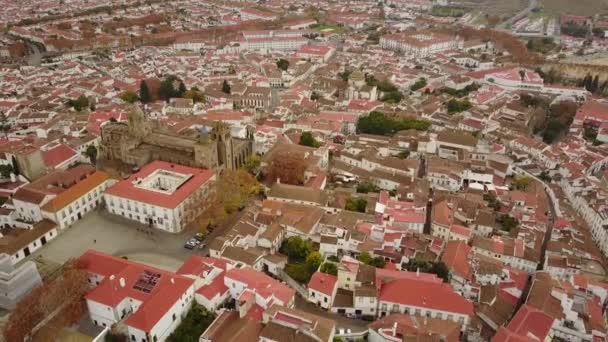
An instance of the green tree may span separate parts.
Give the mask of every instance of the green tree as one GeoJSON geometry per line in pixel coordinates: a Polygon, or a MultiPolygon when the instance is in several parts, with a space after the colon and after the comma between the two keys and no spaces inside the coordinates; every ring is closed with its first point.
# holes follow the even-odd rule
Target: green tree
{"type": "Polygon", "coordinates": [[[345,206],[345,210],[358,212],[365,213],[367,206],[367,202],[365,199],[361,198],[356,198],[350,197],[352,198],[347,199],[345,206]]]}
{"type": "Polygon", "coordinates": [[[213,321],[216,316],[209,312],[203,307],[195,303],[180,324],[167,339],[168,342],[197,342],[202,334],[213,321]]]}
{"type": "Polygon", "coordinates": [[[404,151],[400,151],[398,155],[396,156],[400,159],[407,159],[409,157],[410,153],[411,152],[406,150],[404,151]]]}
{"type": "Polygon", "coordinates": [[[169,75],[161,82],[159,90],[159,96],[162,100],[169,101],[169,99],[177,97],[181,97],[185,94],[186,90],[185,86],[182,81],[178,79],[175,75],[169,75]]]}
{"type": "Polygon", "coordinates": [[[385,266],[385,262],[384,258],[380,257],[375,257],[370,261],[369,265],[378,268],[382,268],[385,266]]]}
{"type": "Polygon", "coordinates": [[[320,146],[320,143],[316,141],[314,137],[311,132],[307,131],[302,133],[300,139],[299,144],[305,146],[312,147],[316,148],[320,146]]]}
{"type": "Polygon", "coordinates": [[[499,200],[497,199],[495,194],[491,192],[489,192],[483,195],[483,199],[488,202],[488,207],[492,208],[496,211],[500,210],[501,204],[499,200]]]}
{"type": "Polygon", "coordinates": [[[140,99],[139,98],[138,94],[132,91],[128,90],[120,94],[120,99],[128,103],[132,104],[138,101],[140,99]]]}
{"type": "Polygon", "coordinates": [[[308,269],[310,273],[314,273],[319,267],[323,261],[323,259],[320,253],[316,251],[311,251],[308,255],[305,262],[308,269]]]}
{"type": "Polygon", "coordinates": [[[140,84],[139,94],[139,98],[142,103],[148,103],[152,101],[152,98],[147,84],[145,80],[142,80],[140,84]]]}
{"type": "Polygon", "coordinates": [[[472,105],[471,104],[467,99],[461,101],[456,99],[450,99],[452,100],[448,101],[447,107],[449,115],[450,114],[459,113],[466,110],[470,109],[472,105]]]}
{"type": "Polygon", "coordinates": [[[513,229],[517,227],[519,223],[518,220],[510,215],[503,215],[499,220],[499,222],[503,230],[510,232],[513,229]]]}
{"type": "Polygon", "coordinates": [[[338,257],[334,255],[332,255],[327,258],[330,261],[334,262],[338,262],[340,261],[338,257]]]}
{"type": "Polygon", "coordinates": [[[83,154],[88,157],[92,164],[95,165],[96,163],[98,152],[97,148],[93,145],[89,145],[85,151],[84,150],[83,154]]]}
{"type": "Polygon", "coordinates": [[[415,91],[425,87],[427,84],[427,82],[425,78],[421,78],[413,84],[410,88],[411,91],[415,91]]]}
{"type": "Polygon", "coordinates": [[[183,81],[179,81],[179,82],[178,90],[176,94],[177,96],[175,97],[184,97],[187,91],[187,89],[183,81]]]}
{"type": "Polygon", "coordinates": [[[187,98],[192,99],[194,103],[201,103],[205,102],[205,98],[203,93],[196,88],[194,86],[193,88],[185,92],[184,97],[187,98]]]}
{"type": "Polygon", "coordinates": [[[525,175],[516,175],[512,180],[512,184],[515,189],[520,190],[526,190],[529,185],[531,181],[530,177],[529,177],[525,175]]]}
{"type": "Polygon", "coordinates": [[[288,69],[290,64],[289,61],[281,58],[276,63],[278,69],[285,71],[288,69]]]}
{"type": "Polygon", "coordinates": [[[432,265],[430,273],[433,273],[444,280],[445,283],[449,282],[449,270],[445,263],[441,261],[437,262],[436,262],[432,265]]]}
{"type": "Polygon", "coordinates": [[[337,276],[338,270],[336,264],[332,262],[326,262],[322,264],[320,268],[320,272],[332,275],[337,276]]]}
{"type": "Polygon", "coordinates": [[[371,263],[372,259],[371,255],[368,252],[364,251],[357,257],[358,260],[363,263],[368,265],[371,263]]]}
{"type": "Polygon", "coordinates": [[[0,175],[4,178],[9,178],[11,173],[13,173],[13,169],[12,165],[8,164],[3,164],[5,165],[0,165],[0,175]]]}
{"type": "Polygon", "coordinates": [[[428,130],[431,124],[429,122],[415,119],[401,119],[399,120],[386,117],[384,113],[377,111],[372,111],[369,115],[360,117],[357,123],[357,132],[361,133],[383,135],[392,134],[398,131],[411,129],[423,131],[428,130]]]}
{"type": "Polygon", "coordinates": [[[89,107],[89,101],[87,97],[83,95],[80,95],[77,99],[71,100],[68,101],[68,105],[72,107],[77,111],[81,111],[86,108],[89,107]]]}
{"type": "Polygon", "coordinates": [[[224,80],[222,84],[222,92],[226,93],[227,94],[231,94],[231,87],[227,80],[224,80]]]}
{"type": "Polygon", "coordinates": [[[338,75],[344,82],[348,81],[349,77],[351,73],[351,71],[347,69],[346,69],[342,72],[338,73],[338,75]]]}
{"type": "Polygon", "coordinates": [[[565,131],[566,127],[563,123],[555,119],[551,119],[547,124],[547,126],[543,134],[543,141],[548,144],[555,142],[562,134],[565,131]]]}
{"type": "Polygon", "coordinates": [[[298,236],[292,236],[283,242],[281,249],[281,253],[287,255],[290,261],[295,262],[301,262],[305,260],[312,249],[309,243],[298,236]]]}
{"type": "Polygon", "coordinates": [[[365,181],[360,183],[359,183],[356,190],[359,193],[380,192],[380,188],[371,182],[369,181],[365,181]]]}
{"type": "Polygon", "coordinates": [[[5,139],[8,135],[8,131],[10,130],[11,126],[6,115],[2,112],[0,112],[0,131],[4,133],[5,139]]]}
{"type": "Polygon", "coordinates": [[[257,154],[252,154],[252,155],[248,157],[246,161],[244,166],[247,171],[252,174],[255,175],[259,172],[259,169],[261,165],[261,157],[257,154]]]}
{"type": "Polygon", "coordinates": [[[383,95],[381,99],[381,101],[390,103],[394,104],[399,103],[403,99],[403,95],[401,92],[397,91],[391,91],[393,92],[388,92],[383,95]]]}

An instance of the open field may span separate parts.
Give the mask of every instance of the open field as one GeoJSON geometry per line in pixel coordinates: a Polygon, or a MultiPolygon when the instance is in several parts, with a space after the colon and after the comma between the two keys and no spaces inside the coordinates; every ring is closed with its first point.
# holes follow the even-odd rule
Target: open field
{"type": "Polygon", "coordinates": [[[608,14],[608,0],[540,0],[546,14],[558,16],[562,14],[582,15],[589,16],[597,14],[608,14]]]}

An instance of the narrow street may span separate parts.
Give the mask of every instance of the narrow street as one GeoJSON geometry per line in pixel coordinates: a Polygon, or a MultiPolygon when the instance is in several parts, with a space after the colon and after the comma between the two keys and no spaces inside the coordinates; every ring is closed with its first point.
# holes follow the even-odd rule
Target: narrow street
{"type": "Polygon", "coordinates": [[[370,322],[364,320],[354,319],[348,318],[341,315],[332,313],[320,308],[313,304],[307,301],[299,296],[296,296],[295,304],[295,308],[299,310],[334,320],[336,323],[336,330],[343,329],[349,329],[354,332],[358,332],[360,331],[367,330],[367,327],[370,322]]]}

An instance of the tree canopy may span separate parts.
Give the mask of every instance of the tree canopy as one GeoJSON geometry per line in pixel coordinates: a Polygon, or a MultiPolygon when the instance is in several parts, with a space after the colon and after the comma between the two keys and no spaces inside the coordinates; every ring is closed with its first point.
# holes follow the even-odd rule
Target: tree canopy
{"type": "Polygon", "coordinates": [[[367,202],[368,201],[363,198],[359,198],[351,197],[352,198],[348,198],[345,205],[345,209],[349,211],[353,211],[358,212],[365,213],[367,206],[367,202]]]}
{"type": "Polygon", "coordinates": [[[288,60],[282,58],[278,60],[277,60],[276,64],[278,69],[285,71],[288,69],[290,64],[288,60]]]}
{"type": "Polygon", "coordinates": [[[372,111],[369,115],[360,117],[357,123],[357,132],[360,133],[384,135],[392,134],[398,131],[412,129],[424,131],[428,129],[431,125],[429,122],[415,119],[395,119],[387,117],[384,113],[377,111],[372,111]]]}
{"type": "Polygon", "coordinates": [[[168,342],[197,342],[202,334],[213,321],[215,319],[215,315],[206,310],[205,308],[196,303],[194,303],[186,316],[179,325],[167,339],[168,342]]]}
{"type": "Polygon", "coordinates": [[[60,276],[34,289],[19,301],[14,311],[10,316],[3,332],[6,341],[22,341],[28,336],[33,337],[39,334],[45,335],[33,340],[55,340],[57,334],[63,327],[72,325],[80,320],[85,311],[84,296],[89,290],[88,275],[82,264],[75,260],[69,260],[64,265],[60,276]],[[32,331],[41,321],[47,317],[51,319],[49,323],[52,327],[43,326],[39,331],[32,331]]]}
{"type": "Polygon", "coordinates": [[[226,93],[227,94],[231,94],[231,87],[227,80],[224,80],[222,84],[222,92],[226,93]]]}
{"type": "Polygon", "coordinates": [[[68,101],[68,105],[73,108],[77,111],[81,111],[89,107],[89,101],[87,97],[83,95],[80,95],[77,99],[73,99],[68,101]]]}
{"type": "Polygon", "coordinates": [[[186,88],[182,81],[174,75],[169,75],[161,82],[159,90],[159,98],[163,100],[168,101],[172,98],[179,98],[185,96],[186,88]]]}
{"type": "Polygon", "coordinates": [[[127,90],[120,94],[120,99],[128,103],[132,104],[138,101],[139,99],[139,95],[133,91],[127,90]]]}
{"type": "Polygon", "coordinates": [[[97,147],[94,145],[89,145],[85,151],[84,150],[83,154],[88,157],[92,164],[95,165],[96,163],[98,152],[97,147]]]}
{"type": "Polygon", "coordinates": [[[286,152],[279,153],[276,153],[271,160],[270,159],[266,168],[265,173],[268,180],[273,183],[279,180],[283,183],[294,185],[299,185],[304,183],[305,176],[305,172],[307,168],[307,164],[303,157],[297,154],[286,152]]]}
{"type": "Polygon", "coordinates": [[[466,110],[470,109],[472,105],[471,104],[468,100],[468,99],[463,100],[451,99],[447,104],[448,113],[451,114],[459,113],[466,110]]]}
{"type": "Polygon", "coordinates": [[[427,82],[425,78],[421,78],[415,82],[410,88],[411,91],[416,91],[426,86],[427,84],[427,82]]]}
{"type": "Polygon", "coordinates": [[[380,257],[371,257],[371,255],[367,252],[362,252],[358,257],[357,259],[361,262],[367,265],[373,266],[378,268],[382,268],[385,266],[385,262],[384,258],[380,257]]]}
{"type": "Polygon", "coordinates": [[[139,98],[142,103],[148,103],[152,101],[152,97],[148,86],[145,80],[142,80],[140,84],[139,94],[139,98]]]}
{"type": "Polygon", "coordinates": [[[338,270],[336,264],[332,262],[326,262],[322,264],[320,268],[320,272],[332,275],[337,276],[338,270]]]}
{"type": "Polygon", "coordinates": [[[302,133],[300,139],[299,144],[305,146],[317,148],[321,145],[314,137],[311,132],[307,131],[302,133]]]}

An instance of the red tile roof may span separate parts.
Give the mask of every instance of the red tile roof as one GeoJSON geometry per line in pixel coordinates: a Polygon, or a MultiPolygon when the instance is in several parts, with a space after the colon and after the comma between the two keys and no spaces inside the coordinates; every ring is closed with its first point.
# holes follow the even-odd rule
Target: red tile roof
{"type": "Polygon", "coordinates": [[[308,284],[308,288],[324,294],[328,296],[332,296],[335,288],[336,288],[337,278],[336,276],[320,272],[315,272],[311,278],[308,284]]]}
{"type": "Polygon", "coordinates": [[[545,340],[551,329],[553,322],[553,318],[539,310],[524,304],[515,315],[506,328],[499,329],[507,331],[499,331],[492,340],[493,342],[512,341],[528,341],[531,339],[541,341],[545,340]]]}
{"type": "Polygon", "coordinates": [[[105,194],[112,195],[166,208],[175,208],[195,191],[214,177],[214,172],[210,170],[194,168],[160,161],[155,161],[143,167],[139,172],[132,175],[126,180],[121,181],[108,189],[105,194]],[[134,186],[134,182],[138,179],[147,177],[157,170],[165,170],[178,173],[191,175],[192,176],[171,194],[165,194],[152,190],[148,190],[134,186]]]}
{"type": "Polygon", "coordinates": [[[79,259],[88,272],[105,277],[101,283],[86,295],[86,299],[115,308],[126,298],[132,298],[143,302],[135,312],[128,316],[124,323],[129,326],[148,332],[155,326],[158,322],[193,284],[194,280],[156,268],[105,254],[92,250],[87,250],[79,259]],[[159,274],[158,281],[148,294],[133,287],[144,271],[152,272],[159,274]],[[121,279],[124,279],[125,286],[121,286],[121,279]]]}
{"type": "Polygon", "coordinates": [[[384,302],[395,303],[442,311],[451,312],[471,316],[474,314],[473,304],[456,293],[449,284],[425,281],[422,278],[418,279],[399,279],[383,284],[380,291],[379,300],[384,302]]]}
{"type": "Polygon", "coordinates": [[[468,261],[468,257],[472,248],[464,241],[457,241],[453,240],[448,242],[445,248],[444,253],[441,258],[441,259],[451,271],[459,276],[472,281],[472,273],[470,265],[468,261]]]}
{"type": "Polygon", "coordinates": [[[232,269],[225,273],[225,277],[242,283],[246,284],[248,289],[253,290],[262,297],[267,298],[273,296],[280,300],[285,304],[289,303],[295,296],[295,290],[268,276],[261,272],[257,271],[250,267],[244,267],[246,268],[232,269]]]}
{"type": "Polygon", "coordinates": [[[42,156],[46,166],[53,168],[69,159],[74,157],[78,153],[68,146],[63,144],[59,144],[46,151],[42,151],[42,156]]]}
{"type": "Polygon", "coordinates": [[[102,125],[106,122],[113,118],[119,121],[126,121],[126,114],[121,112],[91,112],[88,117],[87,131],[92,134],[96,136],[100,136],[100,130],[102,125]]]}

